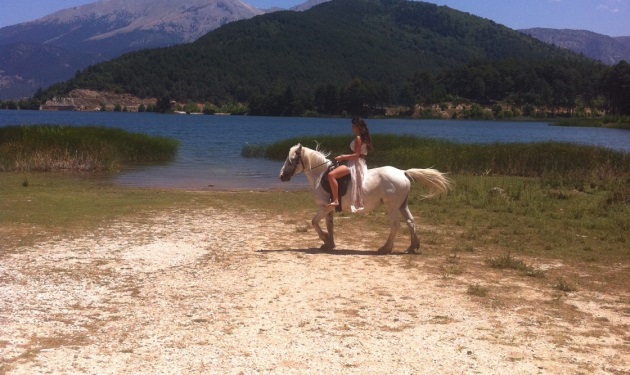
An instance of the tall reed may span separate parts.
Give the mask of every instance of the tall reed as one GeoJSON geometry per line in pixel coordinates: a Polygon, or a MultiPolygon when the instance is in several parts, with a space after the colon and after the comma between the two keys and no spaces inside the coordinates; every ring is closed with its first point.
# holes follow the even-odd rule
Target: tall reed
{"type": "MultiPolygon", "coordinates": [[[[595,172],[601,174],[607,172],[613,175],[630,173],[630,154],[604,148],[556,142],[524,143],[462,144],[453,142],[402,135],[378,135],[372,135],[374,148],[368,157],[371,166],[394,165],[403,169],[422,166],[433,166],[445,171],[466,174],[490,174],[532,177],[541,177],[560,174],[565,175],[595,172]]],[[[256,152],[246,146],[242,154],[254,157],[264,157],[276,160],[284,160],[290,147],[299,142],[308,147],[314,148],[318,144],[335,155],[349,152],[348,137],[338,136],[323,136],[286,139],[266,146],[256,146],[256,152]]]]}
{"type": "Polygon", "coordinates": [[[84,171],[112,171],[132,163],[172,161],[178,148],[178,142],[172,139],[128,132],[122,129],[99,127],[78,127],[55,125],[43,125],[29,126],[23,125],[0,128],[0,171],[46,171],[61,170],[84,171]]]}
{"type": "MultiPolygon", "coordinates": [[[[374,148],[369,154],[367,159],[369,167],[392,165],[402,169],[433,167],[441,171],[465,175],[491,175],[541,178],[546,183],[552,185],[567,185],[579,190],[601,186],[611,191],[613,201],[630,203],[630,153],[611,150],[605,148],[556,142],[518,143],[465,144],[405,135],[388,135],[376,134],[372,136],[374,148]]],[[[243,149],[243,154],[252,157],[264,157],[280,161],[286,158],[289,148],[299,142],[305,146],[313,148],[317,145],[335,155],[350,152],[348,136],[322,136],[286,139],[269,145],[243,149]]]]}

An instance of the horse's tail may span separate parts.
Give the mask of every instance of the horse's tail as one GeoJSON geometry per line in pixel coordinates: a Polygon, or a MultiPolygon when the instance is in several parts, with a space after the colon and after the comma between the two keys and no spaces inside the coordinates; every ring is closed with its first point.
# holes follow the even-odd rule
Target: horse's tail
{"type": "Polygon", "coordinates": [[[452,182],[445,174],[433,169],[424,169],[412,168],[414,169],[409,169],[404,172],[407,177],[412,181],[421,183],[427,187],[429,191],[428,195],[424,195],[425,198],[433,198],[448,193],[448,191],[452,189],[452,182]]]}

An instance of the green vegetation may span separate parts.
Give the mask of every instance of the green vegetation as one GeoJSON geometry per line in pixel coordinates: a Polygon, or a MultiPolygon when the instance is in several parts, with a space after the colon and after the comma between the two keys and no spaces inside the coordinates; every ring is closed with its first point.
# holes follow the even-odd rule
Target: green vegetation
{"type": "Polygon", "coordinates": [[[162,162],[171,160],[175,155],[179,143],[172,139],[132,133],[119,129],[99,127],[81,127],[42,125],[40,126],[13,126],[0,128],[0,171],[52,171],[59,170],[82,171],[114,171],[131,163],[162,162]]]}
{"type": "MultiPolygon", "coordinates": [[[[594,188],[583,191],[577,190],[574,186],[542,179],[504,176],[470,176],[454,175],[455,188],[446,199],[426,200],[422,198],[422,191],[413,189],[410,201],[413,212],[420,212],[423,221],[438,225],[455,225],[459,234],[457,248],[499,249],[501,254],[509,253],[511,257],[521,255],[545,257],[584,262],[627,263],[630,259],[630,202],[614,198],[620,191],[628,189],[604,179],[594,188]]],[[[527,270],[523,270],[529,276],[537,276],[534,269],[529,275],[527,270]]]]}
{"type": "MultiPolygon", "coordinates": [[[[375,149],[369,154],[369,165],[373,167],[385,165],[393,165],[402,169],[417,167],[434,167],[444,172],[466,175],[495,175],[521,177],[538,177],[544,183],[552,187],[567,187],[581,192],[590,193],[601,190],[609,191],[611,202],[619,202],[630,203],[630,154],[597,147],[576,145],[556,142],[525,143],[462,144],[440,140],[403,136],[374,134],[372,138],[375,149]]],[[[280,161],[286,158],[289,148],[298,142],[313,149],[317,145],[335,155],[347,152],[347,137],[339,136],[320,136],[295,138],[284,140],[268,145],[248,145],[243,148],[242,155],[252,157],[265,157],[280,161]]]]}
{"type": "Polygon", "coordinates": [[[508,252],[507,254],[494,258],[487,259],[486,263],[492,268],[505,269],[511,269],[521,271],[524,275],[534,277],[544,277],[544,272],[536,269],[528,265],[524,261],[515,258],[508,252]]]}
{"type": "Polygon", "coordinates": [[[184,210],[205,207],[213,207],[230,210],[236,214],[240,214],[246,210],[250,214],[253,207],[262,210],[274,210],[278,207],[293,213],[310,214],[312,207],[303,204],[309,193],[303,192],[271,193],[246,193],[220,192],[209,194],[176,190],[144,189],[117,186],[100,178],[94,178],[88,174],[14,172],[0,173],[0,233],[2,233],[4,244],[17,246],[50,239],[57,235],[76,234],[97,230],[105,224],[121,217],[134,216],[141,218],[146,214],[166,209],[184,210]]]}
{"type": "Polygon", "coordinates": [[[225,25],[190,44],[131,53],[109,62],[95,65],[78,74],[75,78],[38,93],[35,98],[41,101],[80,88],[130,93],[143,98],[154,97],[167,104],[171,101],[203,103],[209,108],[246,104],[250,114],[292,116],[318,114],[337,115],[345,113],[369,115],[382,115],[385,107],[403,106],[403,114],[412,114],[415,105],[469,102],[494,109],[490,111],[473,110],[465,116],[475,118],[502,118],[506,115],[547,116],[596,116],[602,113],[630,114],[627,86],[630,82],[630,66],[625,63],[610,67],[554,47],[487,20],[448,8],[427,3],[398,0],[338,0],[317,6],[305,12],[276,12],[225,25]]]}
{"type": "Polygon", "coordinates": [[[630,116],[608,116],[601,118],[579,118],[565,119],[554,122],[554,125],[559,126],[593,127],[614,128],[630,130],[630,116]]]}

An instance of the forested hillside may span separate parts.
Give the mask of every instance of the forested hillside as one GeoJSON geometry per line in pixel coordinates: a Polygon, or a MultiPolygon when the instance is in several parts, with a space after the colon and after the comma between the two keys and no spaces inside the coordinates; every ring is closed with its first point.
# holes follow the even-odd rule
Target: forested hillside
{"type": "Polygon", "coordinates": [[[558,88],[571,93],[562,104],[575,99],[585,87],[590,91],[589,100],[600,95],[600,84],[606,72],[605,66],[544,43],[490,21],[448,8],[426,3],[400,0],[334,0],[303,12],[278,12],[231,23],[207,34],[192,44],[128,54],[116,60],[90,67],[70,81],[55,86],[41,94],[41,98],[65,94],[76,87],[130,93],[138,96],[219,104],[233,102],[247,103],[254,114],[297,115],[309,110],[332,114],[342,111],[371,113],[386,105],[425,101],[434,102],[458,96],[481,102],[508,99],[523,101],[553,98],[558,88]],[[528,83],[525,93],[517,82],[528,83]],[[528,93],[534,93],[537,98],[529,98],[528,93]]]}

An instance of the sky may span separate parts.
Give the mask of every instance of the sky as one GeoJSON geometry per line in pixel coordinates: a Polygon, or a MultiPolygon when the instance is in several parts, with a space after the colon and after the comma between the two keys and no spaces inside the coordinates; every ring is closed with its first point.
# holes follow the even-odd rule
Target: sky
{"type": "MultiPolygon", "coordinates": [[[[538,27],[561,29],[572,29],[587,30],[610,36],[630,36],[630,0],[425,0],[428,2],[443,5],[488,19],[513,29],[520,29],[538,27]]],[[[95,2],[95,0],[0,0],[0,27],[7,26],[32,20],[45,16],[59,10],[95,2]]],[[[288,8],[302,3],[307,0],[242,0],[249,4],[262,9],[275,7],[288,8]]]]}

